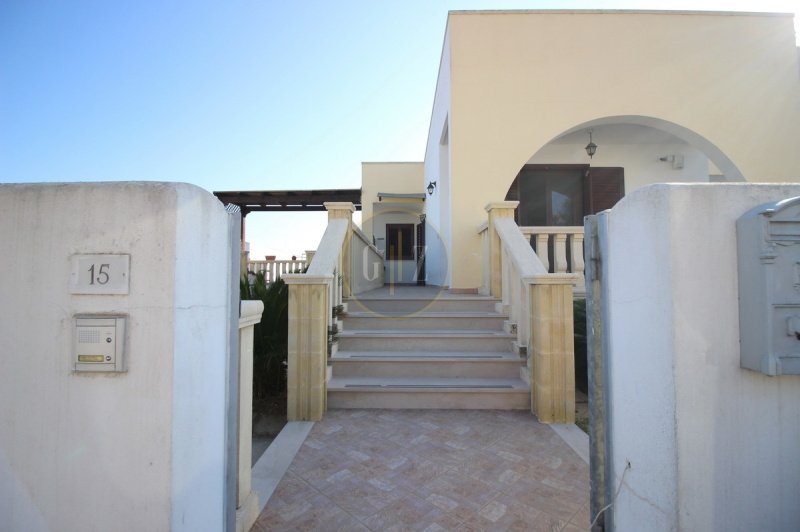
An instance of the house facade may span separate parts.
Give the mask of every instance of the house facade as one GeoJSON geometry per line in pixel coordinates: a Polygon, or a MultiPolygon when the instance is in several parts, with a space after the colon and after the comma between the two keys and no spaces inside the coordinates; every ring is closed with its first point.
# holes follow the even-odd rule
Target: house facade
{"type": "Polygon", "coordinates": [[[434,284],[465,292],[480,290],[482,279],[478,226],[486,220],[486,204],[504,200],[521,201],[515,216],[520,226],[582,226],[583,216],[609,208],[625,194],[648,184],[670,182],[796,182],[800,153],[796,148],[797,126],[800,122],[800,93],[798,55],[791,15],[717,12],[594,11],[499,11],[495,12],[452,12],[448,15],[424,161],[420,163],[368,163],[363,166],[364,231],[387,256],[387,281],[434,284]],[[597,151],[590,157],[586,149],[591,139],[597,151]]]}

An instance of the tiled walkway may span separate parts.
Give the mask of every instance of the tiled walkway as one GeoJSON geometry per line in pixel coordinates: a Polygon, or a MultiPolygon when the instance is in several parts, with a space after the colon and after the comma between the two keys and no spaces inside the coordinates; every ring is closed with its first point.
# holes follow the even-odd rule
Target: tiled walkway
{"type": "Polygon", "coordinates": [[[588,466],[550,427],[538,423],[530,413],[501,411],[387,410],[330,410],[321,422],[316,423],[252,530],[344,530],[349,531],[428,530],[487,530],[566,531],[587,530],[589,522],[588,508],[589,490],[588,466]]]}

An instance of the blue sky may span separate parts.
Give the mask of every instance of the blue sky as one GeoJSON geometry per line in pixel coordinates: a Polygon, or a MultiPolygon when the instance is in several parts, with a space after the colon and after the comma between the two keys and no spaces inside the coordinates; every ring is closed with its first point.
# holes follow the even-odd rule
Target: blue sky
{"type": "MultiPolygon", "coordinates": [[[[160,180],[190,182],[208,190],[283,189],[360,187],[360,162],[422,160],[447,13],[450,9],[556,8],[696,9],[792,12],[797,3],[784,0],[703,1],[500,1],[270,1],[65,1],[3,0],[0,4],[0,182],[160,180]]],[[[325,213],[303,214],[251,214],[248,218],[248,237],[255,257],[269,253],[285,257],[316,247],[324,226],[325,213]]]]}

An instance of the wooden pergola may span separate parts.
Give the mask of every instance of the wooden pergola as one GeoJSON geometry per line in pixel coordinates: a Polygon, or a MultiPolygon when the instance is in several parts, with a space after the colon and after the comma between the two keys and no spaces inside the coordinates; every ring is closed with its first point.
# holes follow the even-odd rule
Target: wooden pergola
{"type": "Polygon", "coordinates": [[[245,221],[246,215],[252,212],[300,212],[325,211],[324,202],[352,202],[357,211],[362,209],[361,198],[361,189],[323,189],[321,190],[294,190],[272,191],[216,191],[212,193],[225,205],[237,205],[241,211],[241,233],[242,251],[244,251],[245,241],[245,221]]]}
{"type": "Polygon", "coordinates": [[[324,202],[352,202],[357,210],[361,210],[361,189],[330,189],[328,190],[295,190],[273,191],[216,191],[212,193],[224,204],[233,204],[240,207],[243,219],[249,212],[321,211],[325,211],[324,202]]]}

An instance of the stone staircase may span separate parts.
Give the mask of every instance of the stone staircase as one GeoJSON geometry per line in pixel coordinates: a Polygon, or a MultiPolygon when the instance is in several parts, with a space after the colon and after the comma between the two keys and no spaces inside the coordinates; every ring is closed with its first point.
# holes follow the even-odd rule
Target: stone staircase
{"type": "Polygon", "coordinates": [[[331,376],[328,382],[328,408],[395,408],[490,409],[530,409],[530,386],[519,377],[525,361],[514,350],[516,336],[509,332],[508,316],[497,311],[498,301],[491,297],[448,294],[429,287],[385,287],[345,301],[346,310],[339,324],[338,344],[330,360],[331,376]]]}

